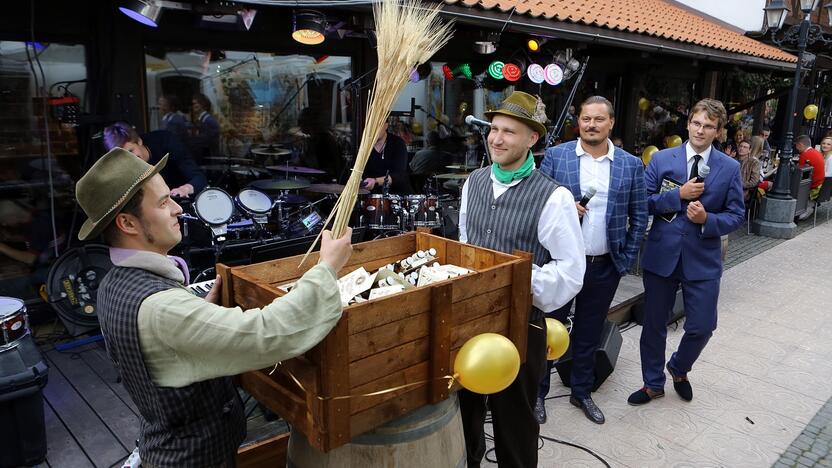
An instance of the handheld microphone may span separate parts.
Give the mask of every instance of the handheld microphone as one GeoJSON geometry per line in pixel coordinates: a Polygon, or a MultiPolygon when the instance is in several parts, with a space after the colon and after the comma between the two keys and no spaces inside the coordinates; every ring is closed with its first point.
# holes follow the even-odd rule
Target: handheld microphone
{"type": "Polygon", "coordinates": [[[471,126],[474,126],[482,128],[486,128],[491,129],[491,123],[487,121],[475,118],[472,114],[465,117],[465,123],[471,126]]]}
{"type": "Polygon", "coordinates": [[[698,183],[702,183],[707,176],[709,175],[710,171],[710,169],[708,165],[701,165],[703,166],[699,168],[699,175],[696,177],[695,182],[698,183]]]}
{"type": "Polygon", "coordinates": [[[597,190],[594,186],[588,189],[579,202],[579,205],[585,208],[591,199],[595,194],[596,194],[597,190]]]}

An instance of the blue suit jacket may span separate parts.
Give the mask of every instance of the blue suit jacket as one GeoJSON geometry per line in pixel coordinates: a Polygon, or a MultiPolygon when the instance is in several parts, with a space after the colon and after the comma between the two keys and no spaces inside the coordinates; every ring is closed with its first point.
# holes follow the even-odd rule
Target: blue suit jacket
{"type": "Polygon", "coordinates": [[[705,188],[700,200],[708,213],[704,226],[691,222],[686,215],[687,203],[680,199],[678,188],[661,194],[659,189],[664,176],[683,184],[687,179],[686,143],[674,148],[663,150],[654,154],[645,172],[645,183],[648,196],[649,211],[654,217],[642,261],[642,268],[663,277],[670,277],[681,259],[683,277],[688,280],[718,279],[722,275],[721,243],[720,236],[729,234],[741,226],[744,221],[744,200],[739,163],[715,148],[711,150],[708,164],[710,171],[704,182],[705,188]],[[677,213],[671,223],[661,219],[657,215],[677,213]]]}
{"type": "MultiPolygon", "coordinates": [[[[608,248],[617,270],[622,275],[629,271],[637,257],[647,224],[647,209],[643,165],[641,160],[619,148],[615,148],[610,168],[610,183],[606,215],[608,248]]],[[[580,159],[576,153],[577,140],[547,149],[540,170],[571,191],[576,201],[580,200],[582,196],[580,185],[580,159]]]]}

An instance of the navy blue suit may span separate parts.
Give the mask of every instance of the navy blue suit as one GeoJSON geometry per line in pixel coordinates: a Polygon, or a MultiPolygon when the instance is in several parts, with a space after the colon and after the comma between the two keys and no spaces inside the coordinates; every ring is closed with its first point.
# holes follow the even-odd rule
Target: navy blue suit
{"type": "Polygon", "coordinates": [[[711,171],[704,181],[704,191],[699,199],[708,214],[704,225],[692,223],[686,216],[687,201],[680,199],[679,188],[660,194],[661,183],[665,176],[683,184],[687,179],[686,144],[655,153],[645,172],[645,180],[649,211],[654,217],[642,258],[645,292],[645,316],[640,345],[643,378],[645,386],[653,390],[662,390],[665,382],[664,372],[667,322],[673,307],[677,289],[681,283],[686,317],[685,332],[678,349],[670,358],[667,365],[678,375],[686,375],[716,329],[719,283],[723,270],[720,236],[730,234],[744,223],[744,202],[739,163],[720,151],[712,149],[707,164],[711,171]],[[658,216],[673,214],[677,215],[670,223],[658,216]]]}
{"type": "MultiPolygon", "coordinates": [[[[582,289],[575,298],[575,317],[571,335],[573,365],[570,375],[571,394],[580,400],[589,396],[594,382],[595,352],[599,345],[604,322],[621,277],[631,269],[637,256],[647,223],[647,208],[643,165],[641,160],[619,148],[615,148],[610,165],[610,173],[606,211],[606,236],[609,255],[602,258],[588,258],[582,289]]],[[[580,174],[581,157],[576,154],[577,141],[572,141],[547,149],[540,171],[551,177],[571,191],[577,202],[582,198],[580,174]]],[[[572,300],[550,315],[557,319],[567,317],[572,305],[572,300]]],[[[546,372],[541,383],[539,397],[544,399],[549,390],[550,372],[546,372]]]]}

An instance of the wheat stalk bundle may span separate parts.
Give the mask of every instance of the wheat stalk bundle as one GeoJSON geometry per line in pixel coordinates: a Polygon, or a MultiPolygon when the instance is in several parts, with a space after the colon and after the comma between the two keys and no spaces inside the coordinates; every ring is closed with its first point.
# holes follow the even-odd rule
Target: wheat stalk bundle
{"type": "Polygon", "coordinates": [[[422,7],[420,0],[383,0],[373,6],[376,27],[378,64],[373,87],[369,96],[365,121],[360,144],[350,176],[325,225],[334,217],[332,231],[333,239],[342,237],[348,225],[350,216],[355,205],[365,167],[373,146],[397,98],[407,84],[412,70],[419,64],[426,62],[452,38],[452,21],[444,24],[439,21],[440,4],[433,7],[422,7]]]}

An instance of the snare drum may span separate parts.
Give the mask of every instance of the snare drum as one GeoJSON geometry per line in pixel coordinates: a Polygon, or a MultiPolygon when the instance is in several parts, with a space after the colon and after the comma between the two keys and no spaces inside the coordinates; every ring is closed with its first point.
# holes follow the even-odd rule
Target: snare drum
{"type": "Polygon", "coordinates": [[[371,194],[366,198],[363,208],[363,224],[370,229],[381,230],[400,229],[401,198],[396,195],[371,194]]]}
{"type": "Polygon", "coordinates": [[[222,189],[209,187],[204,189],[197,195],[193,204],[196,216],[206,224],[213,226],[225,225],[230,221],[234,211],[234,205],[232,197],[222,189]]]}
{"type": "Polygon", "coordinates": [[[240,210],[249,215],[254,221],[262,224],[266,222],[271,211],[273,204],[272,199],[265,193],[259,190],[250,188],[246,188],[239,192],[236,198],[235,196],[235,201],[240,210]]]}
{"type": "Polygon", "coordinates": [[[433,228],[441,226],[441,216],[439,210],[439,200],[437,196],[414,195],[408,195],[405,200],[406,204],[406,209],[408,213],[410,221],[414,227],[426,227],[433,228]]]}
{"type": "Polygon", "coordinates": [[[16,298],[0,296],[0,333],[0,351],[15,346],[20,339],[29,333],[29,328],[25,305],[23,301],[16,298]]]}

